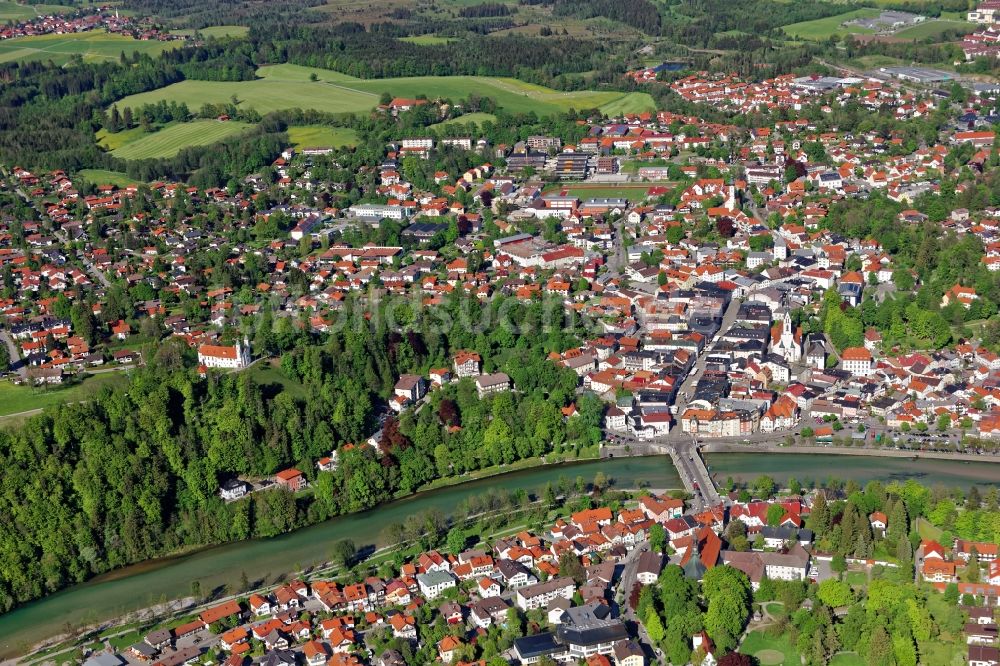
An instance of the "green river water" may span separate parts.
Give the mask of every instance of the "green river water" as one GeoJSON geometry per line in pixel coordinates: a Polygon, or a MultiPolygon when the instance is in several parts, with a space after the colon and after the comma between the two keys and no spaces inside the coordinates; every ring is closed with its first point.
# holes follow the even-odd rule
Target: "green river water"
{"type": "MultiPolygon", "coordinates": [[[[641,482],[653,488],[680,488],[680,479],[667,456],[605,460],[535,468],[431,491],[389,503],[365,513],[342,517],[271,539],[240,542],[206,549],[191,554],[138,564],[101,576],[0,616],[0,659],[25,652],[32,644],[65,631],[68,622],[76,626],[99,622],[161,601],[189,595],[192,581],[198,580],[204,592],[225,584],[235,585],[244,571],[250,580],[271,580],[281,574],[330,560],[331,544],[347,537],[359,545],[379,545],[384,526],[403,521],[410,514],[434,508],[450,514],[463,499],[492,489],[536,491],[563,475],[571,479],[581,476],[589,481],[601,470],[619,487],[637,487],[641,482]]],[[[747,480],[766,473],[782,482],[792,475],[801,481],[822,480],[830,476],[864,482],[875,479],[886,481],[914,478],[927,485],[969,486],[1000,483],[999,464],[822,455],[721,453],[705,457],[713,476],[723,481],[727,476],[747,480]]]]}

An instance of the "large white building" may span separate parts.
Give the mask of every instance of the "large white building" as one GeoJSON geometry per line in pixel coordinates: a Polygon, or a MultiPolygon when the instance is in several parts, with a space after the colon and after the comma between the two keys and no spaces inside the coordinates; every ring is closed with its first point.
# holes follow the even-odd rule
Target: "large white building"
{"type": "Polygon", "coordinates": [[[407,217],[408,211],[405,207],[396,205],[364,204],[360,204],[349,207],[349,212],[356,217],[379,220],[384,219],[390,219],[401,220],[407,217]]]}
{"type": "Polygon", "coordinates": [[[248,341],[241,342],[237,342],[234,346],[205,345],[199,346],[198,357],[199,364],[208,368],[242,369],[250,365],[251,357],[248,341]]]}
{"type": "Polygon", "coordinates": [[[851,347],[844,350],[841,356],[842,368],[846,371],[854,375],[868,377],[874,373],[875,366],[873,357],[870,351],[863,347],[851,347]]]}
{"type": "Polygon", "coordinates": [[[722,551],[721,558],[723,563],[738,569],[746,573],[751,582],[752,587],[755,591],[764,577],[774,580],[799,581],[804,580],[808,576],[810,561],[810,555],[800,544],[794,544],[787,553],[765,552],[748,552],[722,551]]]}
{"type": "Polygon", "coordinates": [[[518,607],[526,611],[546,607],[554,598],[561,597],[568,600],[572,598],[576,588],[572,579],[565,577],[557,577],[544,582],[520,588],[516,591],[515,602],[518,607]]]}
{"type": "Polygon", "coordinates": [[[446,590],[452,588],[456,587],[456,580],[450,572],[444,571],[432,571],[427,573],[422,573],[417,575],[417,580],[420,591],[427,600],[433,600],[446,590]]]}

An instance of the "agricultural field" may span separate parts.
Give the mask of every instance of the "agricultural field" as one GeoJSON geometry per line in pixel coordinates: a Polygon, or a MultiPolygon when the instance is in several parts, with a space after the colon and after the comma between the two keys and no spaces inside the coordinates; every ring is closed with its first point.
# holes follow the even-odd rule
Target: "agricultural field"
{"type": "Polygon", "coordinates": [[[430,126],[430,129],[439,130],[448,127],[461,126],[465,126],[473,124],[482,124],[486,122],[492,122],[496,121],[496,116],[490,113],[478,112],[470,113],[439,123],[430,126]]]}
{"type": "Polygon", "coordinates": [[[353,129],[313,125],[304,125],[302,126],[290,126],[287,131],[290,140],[294,148],[326,147],[356,146],[359,142],[359,137],[353,129]]]}
{"type": "Polygon", "coordinates": [[[397,97],[438,96],[457,100],[473,94],[494,98],[501,107],[510,112],[534,112],[542,116],[564,112],[572,108],[580,109],[595,108],[614,113],[637,112],[655,109],[652,97],[643,93],[604,92],[594,91],[560,92],[514,79],[465,76],[443,77],[411,77],[388,79],[359,80],[336,72],[285,64],[261,67],[258,80],[233,82],[184,81],[153,91],[127,97],[117,102],[119,109],[131,107],[135,108],[162,100],[185,102],[194,110],[206,103],[225,103],[235,96],[238,104],[253,108],[263,113],[290,108],[314,109],[331,113],[364,113],[376,106],[383,92],[397,97]],[[316,74],[315,82],[309,77],[316,74]]]}
{"type": "Polygon", "coordinates": [[[218,38],[227,37],[240,37],[244,36],[249,32],[249,28],[245,26],[233,25],[222,25],[218,26],[210,26],[196,30],[192,29],[188,29],[172,30],[171,33],[190,37],[199,32],[204,38],[214,37],[218,38]]]}
{"type": "Polygon", "coordinates": [[[212,144],[244,131],[252,125],[235,121],[197,120],[191,122],[172,124],[158,131],[144,135],[123,145],[112,152],[115,157],[128,160],[172,157],[186,147],[212,144]]]}
{"type": "Polygon", "coordinates": [[[52,61],[58,65],[65,65],[76,55],[82,55],[84,62],[117,59],[123,51],[128,54],[140,52],[155,56],[167,50],[175,48],[182,42],[144,41],[102,31],[92,31],[72,34],[52,34],[11,39],[0,42],[0,62],[23,61],[52,61]]]}
{"type": "Polygon", "coordinates": [[[843,23],[852,19],[876,17],[880,14],[880,10],[864,8],[820,19],[790,24],[782,28],[785,33],[795,38],[813,40],[824,40],[835,34],[843,36],[849,34],[874,34],[873,30],[857,26],[844,26],[843,23]]]}
{"type": "Polygon", "coordinates": [[[72,10],[74,7],[61,5],[47,5],[43,4],[29,5],[4,0],[0,2],[0,21],[20,21],[46,15],[61,14],[72,10]]]}
{"type": "Polygon", "coordinates": [[[98,186],[105,185],[114,185],[118,187],[126,187],[137,184],[141,182],[128,177],[124,172],[95,169],[86,169],[78,172],[78,175],[85,180],[98,186]]]}

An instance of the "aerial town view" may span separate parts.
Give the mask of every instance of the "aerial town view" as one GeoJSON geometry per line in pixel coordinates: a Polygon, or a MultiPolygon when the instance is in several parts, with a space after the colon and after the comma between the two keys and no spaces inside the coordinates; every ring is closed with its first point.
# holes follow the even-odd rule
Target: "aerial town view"
{"type": "Polygon", "coordinates": [[[0,664],[112,666],[1000,666],[1000,0],[0,0],[0,664]]]}

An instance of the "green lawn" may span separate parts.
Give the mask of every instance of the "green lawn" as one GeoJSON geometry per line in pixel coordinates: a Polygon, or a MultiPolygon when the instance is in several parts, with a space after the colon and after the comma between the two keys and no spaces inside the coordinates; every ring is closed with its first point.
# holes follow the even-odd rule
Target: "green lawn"
{"type": "Polygon", "coordinates": [[[833,34],[843,35],[850,34],[873,34],[872,30],[855,25],[849,26],[841,25],[846,21],[857,18],[875,17],[881,14],[880,10],[866,8],[820,19],[790,24],[783,27],[784,32],[790,36],[802,39],[825,40],[833,34]]]}
{"type": "Polygon", "coordinates": [[[125,187],[137,184],[141,182],[128,177],[125,173],[116,171],[93,169],[86,169],[77,173],[84,179],[96,185],[114,185],[118,187],[125,187]]]}
{"type": "Polygon", "coordinates": [[[916,523],[916,528],[922,540],[938,540],[941,538],[942,530],[932,524],[922,517],[918,517],[916,523]]]}
{"type": "Polygon", "coordinates": [[[855,652],[842,652],[833,657],[830,662],[830,666],[865,666],[865,661],[855,652]]]}
{"type": "Polygon", "coordinates": [[[964,642],[946,643],[936,641],[918,642],[918,649],[921,656],[921,664],[932,664],[936,666],[961,666],[967,663],[966,660],[967,648],[964,642]]]}
{"type": "Polygon", "coordinates": [[[36,409],[41,409],[56,405],[87,400],[98,393],[103,387],[120,384],[127,380],[123,372],[109,372],[88,377],[78,384],[66,387],[41,387],[17,386],[10,382],[0,382],[0,417],[36,409]]]}
{"type": "Polygon", "coordinates": [[[951,30],[963,30],[971,32],[975,26],[965,21],[945,20],[929,20],[924,22],[897,32],[892,36],[904,39],[910,39],[917,40],[940,36],[943,32],[951,30]]]}
{"type": "Polygon", "coordinates": [[[268,385],[279,386],[286,391],[294,398],[299,398],[304,399],[306,396],[306,389],[303,384],[287,377],[279,368],[272,365],[266,361],[261,361],[247,371],[256,383],[266,386],[268,385]]]}
{"type": "Polygon", "coordinates": [[[791,643],[787,635],[775,638],[771,638],[762,631],[754,631],[746,636],[739,649],[741,653],[755,656],[762,666],[800,666],[800,659],[794,647],[791,643]]]}
{"type": "Polygon", "coordinates": [[[287,131],[291,142],[295,148],[309,148],[354,146],[359,143],[359,137],[354,130],[347,128],[334,127],[315,125],[305,125],[303,126],[290,126],[287,131]]]}
{"type": "Polygon", "coordinates": [[[74,7],[61,5],[46,5],[42,4],[34,5],[29,5],[6,1],[0,1],[0,21],[19,21],[45,15],[59,14],[71,11],[74,7]]]}
{"type": "Polygon", "coordinates": [[[0,42],[0,62],[52,60],[56,65],[63,65],[69,62],[73,55],[80,54],[85,61],[117,60],[123,51],[128,54],[139,52],[155,56],[169,49],[177,48],[182,42],[143,41],[120,35],[107,33],[101,30],[66,35],[52,34],[11,39],[0,42]]]}
{"type": "Polygon", "coordinates": [[[451,126],[468,125],[475,123],[480,125],[486,122],[492,122],[496,121],[496,116],[492,114],[481,112],[475,112],[462,115],[462,116],[439,123],[430,126],[430,129],[440,129],[451,126]]]}
{"type": "Polygon", "coordinates": [[[776,617],[784,614],[784,604],[781,602],[771,602],[763,604],[763,608],[772,616],[776,617]]]}
{"type": "Polygon", "coordinates": [[[466,76],[442,77],[408,77],[388,79],[359,80],[337,72],[285,64],[263,67],[258,71],[259,79],[252,81],[228,82],[187,80],[156,90],[127,97],[117,102],[119,108],[138,107],[163,100],[185,102],[194,110],[206,103],[225,103],[235,96],[239,105],[253,108],[263,113],[290,108],[314,109],[331,113],[364,113],[377,105],[382,94],[387,93],[395,97],[414,97],[421,95],[459,100],[474,94],[491,97],[508,112],[534,112],[544,116],[572,109],[598,108],[607,113],[638,112],[656,108],[649,94],[606,91],[585,91],[561,92],[523,82],[516,79],[466,76]]]}
{"type": "Polygon", "coordinates": [[[147,134],[126,143],[112,152],[115,157],[128,160],[172,157],[186,147],[212,144],[226,138],[243,132],[251,126],[249,124],[235,121],[221,121],[204,119],[171,125],[161,130],[147,134]]]}
{"type": "Polygon", "coordinates": [[[245,26],[231,25],[222,25],[218,26],[210,26],[196,30],[192,29],[175,30],[170,32],[174,34],[188,36],[192,36],[197,32],[206,38],[211,37],[240,37],[244,36],[248,33],[249,28],[245,26]]]}
{"type": "Polygon", "coordinates": [[[845,574],[845,582],[854,587],[865,587],[868,583],[868,576],[866,572],[858,571],[851,571],[846,573],[845,574]]]}

